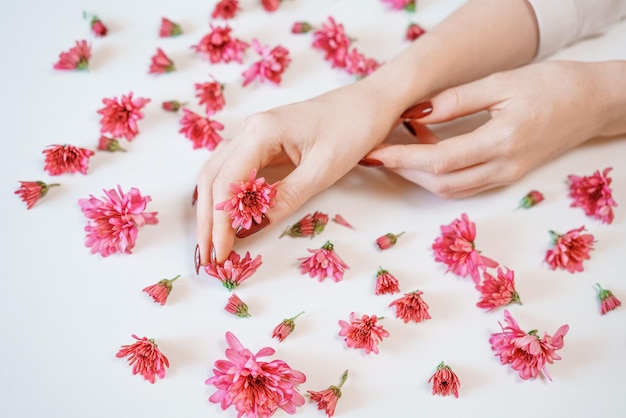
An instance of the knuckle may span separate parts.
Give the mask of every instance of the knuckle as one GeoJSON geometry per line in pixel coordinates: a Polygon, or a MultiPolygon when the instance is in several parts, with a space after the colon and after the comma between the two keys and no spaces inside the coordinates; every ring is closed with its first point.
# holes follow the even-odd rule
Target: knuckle
{"type": "Polygon", "coordinates": [[[431,160],[429,164],[429,168],[432,173],[437,174],[442,174],[446,173],[450,171],[450,160],[445,158],[436,158],[432,160],[431,160]]]}
{"type": "Polygon", "coordinates": [[[276,117],[272,113],[268,112],[258,112],[260,113],[255,113],[248,116],[244,119],[242,127],[243,132],[247,134],[258,134],[263,132],[267,132],[274,128],[276,121],[276,117]]]}

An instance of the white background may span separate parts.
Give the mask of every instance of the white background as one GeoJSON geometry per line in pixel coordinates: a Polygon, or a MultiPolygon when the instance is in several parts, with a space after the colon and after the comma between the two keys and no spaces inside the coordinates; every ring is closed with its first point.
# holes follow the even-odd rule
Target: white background
{"type": "MultiPolygon", "coordinates": [[[[462,2],[420,0],[417,15],[391,11],[379,0],[285,0],[277,13],[267,14],[255,0],[241,0],[242,11],[229,24],[240,39],[288,47],[293,60],[280,87],[265,83],[241,87],[241,72],[257,58],[252,50],[246,52],[244,66],[234,63],[213,65],[189,49],[207,32],[214,1],[59,1],[2,2],[0,9],[2,143],[0,189],[2,201],[0,264],[3,273],[0,309],[0,416],[9,418],[156,417],[236,417],[235,409],[224,411],[207,399],[215,390],[204,384],[216,359],[224,358],[224,333],[230,329],[252,351],[272,345],[276,356],[307,375],[301,393],[335,384],[345,368],[351,371],[335,414],[339,417],[422,416],[460,417],[617,416],[625,409],[626,355],[625,307],[601,317],[594,284],[599,281],[626,302],[625,257],[626,215],[626,138],[592,141],[538,169],[513,186],[460,201],[446,201],[379,169],[358,167],[331,188],[308,202],[284,224],[237,243],[237,251],[263,255],[263,266],[235,291],[249,306],[252,318],[240,319],[222,310],[230,293],[214,278],[194,273],[195,212],[190,203],[198,169],[211,152],[192,149],[192,143],[178,133],[180,115],[160,110],[162,100],[188,101],[190,109],[200,112],[192,84],[209,80],[209,73],[226,85],[226,108],[214,117],[225,124],[224,138],[232,137],[246,114],[302,99],[352,81],[349,76],[330,67],[310,45],[311,35],[290,35],[291,23],[302,19],[318,25],[331,15],[343,25],[361,52],[384,62],[405,47],[404,30],[412,18],[428,30],[462,2]],[[479,296],[470,280],[445,274],[445,266],[435,263],[430,248],[440,228],[465,212],[477,224],[477,246],[484,254],[515,270],[518,291],[525,305],[509,307],[523,329],[552,333],[565,322],[570,325],[560,361],[548,367],[554,380],[523,381],[492,354],[488,335],[499,330],[503,310],[486,313],[475,306],[479,296]],[[84,219],[76,200],[117,186],[136,187],[153,199],[147,210],[158,211],[159,224],[142,227],[133,253],[101,258],[84,247],[84,219]],[[152,99],[133,142],[122,141],[128,153],[95,153],[87,175],[48,176],[43,170],[43,150],[48,144],[67,144],[96,149],[101,99],[129,93],[152,99]],[[606,226],[568,205],[566,177],[570,174],[587,175],[608,166],[614,167],[615,222],[606,226]],[[551,271],[542,259],[550,243],[549,230],[563,232],[584,225],[598,240],[583,273],[551,271]],[[153,385],[132,374],[125,360],[114,357],[121,345],[132,343],[132,333],[155,339],[172,364],[165,379],[153,385]],[[433,319],[420,324],[403,324],[386,305],[399,295],[374,296],[375,273],[380,265],[398,277],[403,292],[421,289],[433,319]],[[382,322],[392,335],[381,343],[379,356],[348,349],[338,334],[338,321],[351,313],[384,315],[382,322]],[[299,273],[297,259],[308,255],[307,248],[318,248],[328,239],[350,267],[341,283],[319,282],[299,273]],[[342,215],[357,228],[353,231],[332,223],[315,239],[277,238],[288,224],[315,210],[342,215]],[[92,43],[93,55],[88,72],[64,72],[51,69],[59,54],[83,38],[92,43]],[[459,399],[432,396],[427,381],[441,360],[451,365],[462,381],[459,399]],[[14,193],[22,179],[63,183],[29,211],[14,193]],[[180,274],[166,306],[154,304],[141,288],[180,274]],[[178,71],[162,76],[147,75],[150,58],[160,46],[174,61],[178,71]],[[274,325],[304,309],[293,334],[280,344],[270,336],[274,325]],[[111,32],[106,38],[93,38],[81,12],[98,13],[111,32]],[[161,40],[157,35],[162,15],[182,24],[184,36],[161,40]],[[522,196],[533,188],[543,192],[547,200],[529,210],[514,210],[522,196]],[[382,253],[373,244],[378,235],[406,231],[395,247],[382,253]]],[[[560,53],[556,58],[591,60],[625,58],[626,23],[621,23],[601,37],[586,40],[560,53]]],[[[296,414],[305,417],[325,416],[309,401],[296,414]]],[[[442,136],[469,128],[469,121],[440,128],[442,136]]]]}

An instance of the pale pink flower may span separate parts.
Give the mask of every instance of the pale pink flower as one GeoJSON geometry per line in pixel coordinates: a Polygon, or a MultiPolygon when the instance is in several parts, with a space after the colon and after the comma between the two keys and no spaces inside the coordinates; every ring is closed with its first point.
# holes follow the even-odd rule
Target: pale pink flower
{"type": "Polygon", "coordinates": [[[329,418],[333,416],[339,399],[342,395],[341,388],[347,379],[348,375],[348,369],[342,375],[339,385],[330,385],[327,389],[320,391],[314,391],[308,390],[311,399],[317,403],[318,410],[323,410],[329,418]]]}
{"type": "Polygon", "coordinates": [[[615,296],[611,290],[603,289],[600,284],[596,283],[598,290],[598,297],[601,303],[601,314],[604,315],[620,306],[621,306],[621,301],[615,296]]]}
{"type": "Polygon", "coordinates": [[[232,226],[235,230],[240,227],[246,230],[250,229],[253,221],[257,224],[261,223],[263,216],[270,208],[274,206],[278,182],[271,184],[266,183],[264,177],[256,178],[257,170],[253,169],[248,180],[230,184],[230,189],[232,193],[232,197],[215,205],[215,209],[226,211],[230,216],[232,220],[232,226]]]}
{"type": "Polygon", "coordinates": [[[153,301],[163,306],[166,302],[171,291],[173,287],[172,285],[174,281],[178,279],[181,275],[178,275],[172,279],[162,279],[157,283],[146,287],[142,290],[154,299],[153,301]]]}
{"type": "Polygon", "coordinates": [[[151,64],[149,70],[149,74],[161,74],[171,72],[175,70],[174,64],[172,60],[167,56],[161,48],[157,48],[157,52],[151,59],[151,64]]]}
{"type": "Polygon", "coordinates": [[[586,227],[582,226],[579,228],[573,229],[562,235],[558,234],[553,231],[550,231],[553,241],[553,248],[546,251],[545,260],[549,265],[552,270],[559,268],[566,270],[572,273],[584,271],[583,261],[590,259],[590,251],[594,249],[595,237],[591,234],[582,234],[586,227]]]}
{"type": "Polygon", "coordinates": [[[393,246],[397,243],[397,239],[406,232],[402,232],[398,234],[388,233],[376,239],[376,243],[379,249],[384,250],[389,248],[393,246]]]}
{"type": "Polygon", "coordinates": [[[346,64],[346,59],[351,40],[345,33],[343,25],[336,22],[333,17],[329,17],[327,22],[313,32],[313,48],[321,50],[325,53],[324,60],[331,62],[332,68],[345,68],[346,64]]]}
{"type": "Polygon", "coordinates": [[[224,309],[228,312],[239,317],[243,318],[251,316],[248,310],[248,305],[241,300],[234,291],[230,296],[228,300],[227,304],[224,309]]]}
{"type": "Polygon", "coordinates": [[[102,116],[100,120],[101,127],[100,132],[104,134],[107,133],[114,137],[125,137],[128,141],[132,141],[139,132],[137,124],[137,121],[143,119],[143,114],[141,111],[144,106],[152,100],[145,98],[133,98],[133,91],[126,95],[122,95],[119,101],[116,96],[113,99],[105,98],[102,101],[105,106],[97,111],[102,116]]]}
{"type": "Polygon", "coordinates": [[[188,109],[184,108],[183,111],[183,116],[180,121],[182,128],[178,131],[193,142],[193,149],[207,148],[209,150],[214,150],[216,147],[223,139],[218,132],[224,129],[224,125],[219,122],[200,115],[188,109]]]}
{"type": "Polygon", "coordinates": [[[140,374],[147,380],[154,384],[157,376],[162,379],[165,377],[166,370],[169,366],[169,362],[167,358],[158,348],[158,346],[153,339],[149,339],[146,337],[140,338],[133,334],[132,337],[138,341],[130,345],[123,345],[116,354],[116,358],[121,358],[128,357],[128,363],[133,366],[133,375],[140,374]]]}
{"type": "Polygon", "coordinates": [[[323,232],[328,221],[328,214],[317,211],[312,214],[307,214],[293,225],[287,227],[279,238],[287,235],[291,237],[313,237],[323,232]]]}
{"type": "Polygon", "coordinates": [[[224,85],[218,82],[212,77],[213,81],[202,83],[195,83],[196,96],[199,100],[199,105],[205,105],[207,115],[213,115],[224,108],[225,104],[225,98],[223,93],[224,85]]]}
{"type": "Polygon", "coordinates": [[[114,138],[110,138],[103,135],[101,135],[99,139],[97,149],[101,151],[116,152],[118,151],[125,152],[127,150],[120,146],[120,144],[118,140],[114,138]]]}
{"type": "Polygon", "coordinates": [[[172,21],[162,16],[161,24],[159,30],[159,37],[172,37],[177,36],[182,34],[181,26],[179,24],[172,21]]]}
{"type": "Polygon", "coordinates": [[[449,365],[447,365],[442,361],[437,367],[436,371],[430,378],[428,382],[433,384],[432,391],[433,395],[447,396],[453,394],[457,399],[459,395],[460,381],[457,375],[453,371],[449,365]]]}
{"type": "Polygon", "coordinates": [[[376,276],[375,295],[390,294],[400,292],[399,283],[397,279],[385,269],[380,266],[376,276]]]}
{"type": "Polygon", "coordinates": [[[95,154],[93,150],[73,146],[67,145],[51,145],[42,151],[45,157],[44,171],[53,176],[69,173],[74,173],[78,172],[82,174],[87,174],[90,157],[95,154]]]}
{"type": "Polygon", "coordinates": [[[509,364],[513,370],[517,371],[523,380],[534,379],[542,372],[551,381],[551,377],[547,371],[546,365],[562,358],[555,352],[564,347],[564,337],[569,329],[569,325],[562,325],[552,337],[545,332],[542,339],[537,334],[537,330],[533,330],[527,333],[521,330],[517,322],[511,315],[507,309],[504,313],[506,328],[500,324],[502,332],[492,334],[489,340],[491,346],[503,365],[509,364]]]}
{"type": "Polygon", "coordinates": [[[69,51],[60,53],[58,62],[53,65],[54,69],[63,70],[86,70],[88,67],[89,61],[91,57],[91,47],[86,40],[76,41],[76,44],[69,51]]]}
{"type": "Polygon", "coordinates": [[[358,79],[363,78],[369,75],[382,65],[377,60],[367,57],[361,53],[354,47],[345,57],[345,69],[347,73],[356,76],[358,79]]]}
{"type": "Polygon", "coordinates": [[[215,19],[218,18],[225,19],[225,20],[234,18],[237,12],[241,10],[238,0],[220,0],[215,6],[211,16],[215,19]]]}
{"type": "Polygon", "coordinates": [[[282,0],[261,0],[261,3],[263,7],[266,11],[271,12],[276,11],[279,7],[282,0]]]}
{"type": "Polygon", "coordinates": [[[612,206],[616,208],[617,204],[613,198],[611,186],[612,178],[608,176],[612,168],[610,167],[604,169],[601,174],[597,169],[592,176],[580,176],[572,175],[568,176],[569,183],[569,195],[573,200],[569,207],[579,207],[583,209],[586,215],[601,220],[602,223],[611,224],[614,218],[612,206]]]}
{"type": "Polygon", "coordinates": [[[87,233],[85,245],[91,249],[91,253],[99,253],[104,257],[119,252],[130,254],[136,242],[139,228],[147,224],[158,224],[157,212],[145,212],[146,206],[151,200],[150,196],[142,196],[138,188],[131,188],[130,192],[124,193],[120,185],[117,189],[104,190],[105,195],[101,200],[92,195],[87,199],[79,199],[78,203],[82,211],[89,221],[85,229],[87,233]]]}
{"type": "Polygon", "coordinates": [[[532,190],[525,195],[521,200],[518,208],[530,208],[534,206],[544,200],[544,197],[542,193],[536,190],[532,190]]]}
{"type": "Polygon", "coordinates": [[[344,217],[339,214],[336,214],[332,219],[334,222],[351,229],[355,229],[354,228],[344,217]]]}
{"type": "Polygon", "coordinates": [[[513,303],[521,303],[519,295],[515,289],[514,271],[507,268],[505,273],[499,266],[495,277],[485,271],[483,274],[483,282],[475,286],[481,294],[481,298],[477,305],[478,307],[486,309],[490,311],[499,306],[503,306],[513,303]]]}
{"type": "Polygon", "coordinates": [[[196,52],[204,54],[209,59],[211,63],[217,63],[221,62],[226,63],[233,61],[241,64],[243,61],[243,53],[249,46],[249,44],[231,36],[232,28],[227,25],[221,26],[215,26],[211,25],[211,32],[203,37],[197,45],[192,46],[196,52]]]}
{"type": "Polygon", "coordinates": [[[256,78],[261,82],[267,80],[277,85],[281,83],[283,73],[287,68],[291,61],[288,50],[282,46],[278,45],[273,48],[261,45],[256,38],[252,40],[252,47],[262,58],[242,73],[244,79],[243,84],[244,87],[256,78]]]}
{"type": "Polygon", "coordinates": [[[264,347],[255,354],[244,347],[241,343],[231,332],[226,332],[226,339],[228,346],[226,350],[226,359],[216,361],[213,371],[214,375],[205,381],[206,385],[214,385],[217,391],[210,396],[209,401],[215,403],[220,403],[221,408],[225,410],[233,405],[237,411],[237,416],[251,418],[259,417],[266,418],[274,414],[279,408],[289,414],[295,414],[296,408],[305,404],[305,398],[299,393],[297,385],[306,382],[306,376],[301,372],[292,368],[285,362],[281,360],[274,360],[267,362],[258,360],[258,358],[272,355],[276,352],[271,347],[264,347]]]}
{"type": "Polygon", "coordinates": [[[301,262],[300,267],[301,274],[308,273],[310,277],[317,277],[318,281],[322,282],[325,278],[330,277],[336,282],[342,281],[345,270],[349,269],[348,265],[338,256],[334,249],[334,245],[329,241],[328,241],[319,249],[308,249],[307,251],[313,254],[309,257],[298,258],[301,262]]]}
{"type": "Polygon", "coordinates": [[[382,339],[389,336],[389,332],[385,328],[377,322],[379,318],[375,315],[370,316],[362,314],[361,318],[357,318],[355,313],[351,311],[349,322],[342,320],[338,321],[340,328],[339,335],[345,337],[344,340],[349,348],[359,349],[363,349],[365,354],[370,354],[372,351],[375,355],[379,353],[378,346],[382,339]]]}
{"type": "Polygon", "coordinates": [[[455,274],[461,277],[467,277],[469,274],[477,285],[480,280],[480,274],[479,270],[484,270],[489,267],[494,268],[499,265],[495,261],[481,255],[475,247],[476,230],[474,222],[470,221],[467,215],[463,213],[460,219],[455,219],[451,224],[440,227],[441,232],[441,236],[436,239],[432,246],[435,256],[435,261],[445,263],[448,267],[447,272],[451,271],[455,274]]]}
{"type": "Polygon", "coordinates": [[[421,36],[426,32],[422,27],[415,23],[410,23],[407,28],[406,31],[405,35],[405,39],[409,41],[413,41],[420,37],[421,36]]]}
{"type": "Polygon", "coordinates": [[[275,327],[272,334],[272,338],[277,338],[281,342],[288,336],[292,333],[295,328],[295,320],[305,312],[303,311],[294,316],[290,318],[285,319],[279,324],[275,327]]]}
{"type": "Polygon", "coordinates": [[[395,306],[396,312],[396,317],[402,319],[405,324],[411,321],[418,323],[432,318],[428,312],[429,306],[420,296],[424,293],[419,290],[404,294],[406,295],[393,301],[389,304],[389,308],[395,306]]]}
{"type": "Polygon", "coordinates": [[[262,259],[261,255],[257,255],[253,260],[248,251],[242,259],[239,254],[232,250],[227,259],[222,263],[217,263],[211,262],[204,266],[206,273],[220,280],[225,288],[232,290],[238,286],[244,281],[253,275],[262,264],[262,259]]]}
{"type": "Polygon", "coordinates": [[[57,183],[48,184],[42,181],[20,181],[21,184],[19,189],[14,192],[14,194],[18,195],[22,201],[26,203],[27,209],[31,209],[36,203],[48,193],[49,188],[59,186],[61,185],[57,183]]]}

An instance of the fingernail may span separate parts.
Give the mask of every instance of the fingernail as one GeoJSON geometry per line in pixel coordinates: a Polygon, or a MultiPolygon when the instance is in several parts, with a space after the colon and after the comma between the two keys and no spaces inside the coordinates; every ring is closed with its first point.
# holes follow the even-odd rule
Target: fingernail
{"type": "Polygon", "coordinates": [[[414,127],[413,126],[413,122],[410,120],[405,120],[404,119],[403,124],[408,131],[414,136],[417,136],[417,133],[414,127]]]}
{"type": "Polygon", "coordinates": [[[215,247],[212,242],[211,244],[210,253],[210,260],[211,264],[215,264],[216,262],[216,251],[215,247]]]}
{"type": "Polygon", "coordinates": [[[200,265],[201,264],[200,255],[199,245],[197,244],[195,248],[194,259],[195,270],[197,275],[199,275],[200,265]]]}
{"type": "Polygon", "coordinates": [[[198,196],[198,193],[197,184],[194,189],[193,195],[192,198],[192,206],[194,206],[197,200],[198,196]]]}
{"type": "Polygon", "coordinates": [[[426,101],[418,104],[404,111],[400,118],[407,119],[419,119],[428,115],[432,113],[433,109],[433,105],[430,101],[426,101]]]}
{"type": "Polygon", "coordinates": [[[383,162],[380,161],[375,159],[367,158],[362,158],[358,163],[359,165],[367,167],[378,167],[383,166],[383,162]]]}
{"type": "Polygon", "coordinates": [[[235,235],[239,238],[244,238],[249,236],[259,231],[263,228],[270,224],[269,218],[263,215],[260,223],[253,222],[249,229],[245,229],[240,226],[236,229],[235,235]]]}

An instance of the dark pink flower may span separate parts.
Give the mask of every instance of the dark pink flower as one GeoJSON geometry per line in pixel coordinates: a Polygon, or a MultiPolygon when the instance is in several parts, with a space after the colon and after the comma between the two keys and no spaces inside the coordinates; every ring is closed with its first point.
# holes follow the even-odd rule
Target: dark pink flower
{"type": "Polygon", "coordinates": [[[229,298],[227,304],[224,309],[228,312],[239,317],[243,318],[251,316],[248,310],[248,305],[245,303],[233,292],[229,298]]]}
{"type": "Polygon", "coordinates": [[[115,152],[118,151],[125,152],[127,150],[120,146],[119,141],[116,139],[107,137],[102,135],[99,139],[97,149],[101,151],[115,152]]]}
{"type": "Polygon", "coordinates": [[[254,274],[261,265],[262,261],[261,255],[257,255],[253,260],[248,251],[242,259],[239,254],[232,250],[228,258],[222,263],[215,263],[211,262],[205,266],[206,273],[220,280],[225,288],[232,290],[254,274]]]}
{"type": "Polygon", "coordinates": [[[478,307],[486,309],[490,311],[499,306],[504,306],[513,303],[521,303],[519,295],[515,289],[514,275],[514,271],[507,268],[505,273],[499,266],[497,272],[497,276],[493,276],[485,271],[483,274],[483,282],[475,286],[481,294],[481,298],[477,305],[478,307]]]}
{"type": "Polygon", "coordinates": [[[224,108],[225,104],[225,98],[223,93],[224,85],[218,82],[212,77],[213,81],[202,83],[195,83],[196,96],[199,100],[199,105],[205,105],[207,115],[213,115],[224,108]]]}
{"type": "Polygon", "coordinates": [[[211,16],[215,19],[218,18],[225,19],[225,20],[234,18],[237,12],[241,10],[238,0],[220,0],[215,6],[211,16]]]}
{"type": "Polygon", "coordinates": [[[467,277],[469,274],[477,285],[480,280],[480,275],[479,270],[484,270],[489,267],[494,268],[499,265],[495,261],[480,255],[480,253],[475,247],[476,229],[474,223],[470,221],[467,215],[463,213],[460,219],[455,219],[451,224],[440,227],[441,231],[441,236],[436,239],[432,246],[435,256],[435,261],[445,263],[448,267],[447,273],[451,271],[455,274],[461,277],[467,277]]]}
{"type": "Polygon", "coordinates": [[[447,365],[442,361],[437,367],[436,371],[430,378],[428,382],[433,384],[432,391],[433,395],[447,396],[452,394],[458,399],[458,391],[460,387],[460,381],[457,375],[453,371],[449,365],[447,365]]]}
{"type": "Polygon", "coordinates": [[[91,253],[99,253],[104,257],[119,252],[130,254],[135,245],[139,228],[147,224],[158,224],[157,212],[145,212],[146,206],[151,200],[150,196],[142,196],[138,188],[131,188],[130,193],[124,193],[120,185],[117,189],[104,190],[105,195],[101,200],[92,195],[87,199],[79,199],[78,203],[82,211],[89,221],[85,229],[87,233],[85,245],[91,249],[91,253]]]}
{"type": "Polygon", "coordinates": [[[620,306],[621,306],[621,301],[614,295],[612,291],[601,288],[600,284],[596,283],[598,290],[598,297],[601,303],[601,314],[604,315],[620,306]]]}
{"type": "Polygon", "coordinates": [[[243,53],[249,46],[249,44],[231,36],[231,29],[228,25],[220,26],[215,26],[211,25],[211,32],[203,37],[197,45],[191,46],[196,52],[204,54],[209,59],[211,63],[217,63],[221,62],[226,63],[233,61],[241,64],[243,61],[243,53]]]}
{"type": "Polygon", "coordinates": [[[287,235],[291,237],[313,237],[323,232],[328,221],[328,214],[317,211],[312,214],[307,214],[292,226],[288,226],[279,238],[287,235]]]}
{"type": "Polygon", "coordinates": [[[261,46],[256,38],[252,40],[253,48],[262,58],[241,74],[244,77],[243,86],[246,86],[256,78],[262,82],[266,80],[278,85],[281,83],[283,73],[287,68],[291,61],[288,50],[280,45],[270,49],[270,46],[261,46]]]}
{"type": "Polygon", "coordinates": [[[213,151],[222,140],[222,138],[218,132],[224,129],[224,125],[217,121],[202,116],[188,109],[184,108],[183,111],[183,116],[180,121],[182,128],[178,131],[184,134],[184,136],[193,142],[193,149],[206,148],[213,151]]]}
{"type": "Polygon", "coordinates": [[[214,385],[217,391],[210,396],[209,401],[215,403],[219,403],[223,411],[234,405],[238,417],[271,417],[279,408],[289,414],[295,414],[296,408],[305,404],[305,398],[299,393],[297,385],[306,382],[306,376],[301,372],[292,368],[282,360],[274,360],[270,362],[261,361],[257,358],[273,355],[275,351],[269,347],[264,347],[255,354],[243,346],[240,341],[230,332],[226,332],[226,339],[228,346],[226,350],[226,359],[216,361],[213,371],[214,375],[205,381],[206,385],[214,385]]]}
{"type": "Polygon", "coordinates": [[[542,193],[536,190],[532,190],[523,197],[518,208],[530,208],[534,206],[544,200],[544,197],[542,193]]]}
{"type": "Polygon", "coordinates": [[[92,150],[81,148],[65,144],[67,145],[51,145],[42,151],[45,156],[45,161],[44,170],[52,176],[57,176],[62,174],[78,172],[82,174],[87,174],[90,157],[96,154],[92,150]]]}
{"type": "Polygon", "coordinates": [[[421,297],[424,292],[417,290],[406,294],[402,297],[393,301],[388,305],[391,307],[395,306],[396,312],[396,317],[402,319],[405,324],[411,321],[418,323],[432,318],[428,312],[429,306],[421,297]]]}
{"type": "Polygon", "coordinates": [[[386,270],[381,267],[380,266],[376,276],[375,295],[390,294],[400,292],[399,283],[397,279],[391,274],[386,270]]]}
{"type": "Polygon", "coordinates": [[[295,320],[305,312],[301,312],[296,315],[290,318],[285,319],[279,324],[275,327],[272,334],[272,338],[277,338],[281,342],[288,336],[292,333],[295,328],[295,320]]]}
{"type": "Polygon", "coordinates": [[[152,297],[154,302],[164,306],[173,287],[172,283],[180,277],[180,275],[178,275],[172,279],[162,279],[157,283],[146,287],[142,290],[152,297]]]}
{"type": "Polygon", "coordinates": [[[412,42],[421,36],[426,32],[422,27],[415,23],[410,23],[407,28],[406,31],[405,35],[405,39],[412,42]]]}
{"type": "Polygon", "coordinates": [[[302,274],[308,273],[310,277],[317,277],[318,281],[322,281],[327,277],[332,277],[335,282],[341,281],[345,270],[349,269],[348,265],[337,255],[334,249],[334,245],[329,241],[328,241],[319,249],[308,249],[307,251],[313,254],[309,257],[300,258],[297,260],[301,261],[300,270],[302,274]]]}
{"type": "Polygon", "coordinates": [[[553,231],[550,231],[553,241],[553,247],[546,252],[545,260],[549,265],[552,270],[559,268],[569,271],[570,273],[581,272],[584,270],[583,261],[590,259],[590,251],[594,249],[595,237],[591,234],[582,234],[586,227],[582,226],[579,228],[573,229],[562,235],[558,234],[553,231]]]}
{"type": "Polygon", "coordinates": [[[336,214],[333,218],[332,220],[336,223],[337,223],[351,229],[355,229],[354,228],[344,217],[339,214],[336,214]]]}
{"type": "Polygon", "coordinates": [[[48,184],[42,181],[20,181],[20,188],[13,193],[18,195],[22,201],[26,203],[27,209],[31,209],[36,203],[48,193],[49,188],[59,186],[61,185],[57,183],[48,184]]]}
{"type": "Polygon", "coordinates": [[[517,322],[511,315],[508,310],[504,310],[504,315],[507,326],[505,327],[500,324],[502,332],[492,334],[489,340],[491,346],[503,365],[509,364],[513,370],[517,371],[523,380],[534,379],[542,372],[550,381],[551,378],[545,366],[561,359],[555,352],[564,346],[564,337],[569,330],[569,325],[563,325],[551,336],[545,333],[542,339],[537,334],[537,330],[533,330],[527,333],[521,330],[517,322]]]}
{"type": "MultiPolygon", "coordinates": [[[[90,19],[90,27],[93,34],[97,37],[103,37],[107,35],[108,31],[108,29],[104,24],[100,18],[94,15],[92,15],[90,19]]],[[[85,19],[86,18],[90,16],[85,13],[84,14],[85,19]]]]}
{"type": "Polygon", "coordinates": [[[162,102],[162,108],[167,111],[173,112],[177,112],[180,108],[186,104],[187,103],[182,103],[176,100],[169,100],[171,101],[166,101],[162,102]]]}
{"type": "Polygon", "coordinates": [[[141,111],[144,106],[152,100],[145,98],[133,98],[133,91],[126,95],[122,95],[119,101],[116,96],[113,99],[105,98],[102,101],[105,106],[96,112],[102,116],[100,120],[101,127],[100,132],[104,134],[107,133],[115,137],[125,137],[128,141],[132,141],[139,132],[137,124],[137,121],[143,119],[143,114],[141,111]]]}
{"type": "Polygon", "coordinates": [[[313,48],[324,51],[325,55],[324,59],[331,62],[332,68],[345,68],[346,64],[346,59],[351,40],[345,33],[343,25],[336,23],[332,17],[329,17],[327,22],[313,32],[313,48]]]}
{"type": "Polygon", "coordinates": [[[230,184],[230,189],[232,193],[231,198],[215,205],[215,209],[227,211],[233,221],[231,226],[235,229],[240,227],[246,230],[250,229],[254,221],[257,224],[261,223],[263,216],[270,208],[274,206],[278,182],[271,184],[266,183],[264,177],[256,178],[257,170],[253,169],[248,180],[230,184]]]}
{"type": "Polygon", "coordinates": [[[369,316],[363,314],[361,318],[357,318],[355,313],[351,312],[349,322],[343,320],[339,320],[340,330],[339,335],[345,337],[344,340],[349,348],[362,349],[366,355],[372,353],[379,354],[378,345],[382,339],[389,336],[389,332],[381,325],[377,322],[379,318],[375,315],[369,316]]]}
{"type": "Polygon", "coordinates": [[[169,37],[178,36],[182,34],[181,26],[179,24],[172,21],[164,17],[162,17],[161,23],[159,31],[159,37],[169,37]]]}
{"type": "Polygon", "coordinates": [[[88,67],[89,61],[91,57],[91,47],[85,40],[76,41],[76,45],[66,52],[62,52],[59,56],[58,62],[54,64],[53,68],[60,70],[86,70],[88,67]]]}
{"type": "Polygon", "coordinates": [[[167,358],[158,348],[158,346],[153,339],[149,339],[146,337],[140,338],[133,334],[132,337],[138,341],[130,345],[123,345],[116,354],[116,358],[121,358],[128,357],[128,363],[133,366],[133,375],[140,374],[147,380],[154,384],[157,376],[162,379],[165,377],[166,370],[169,366],[169,362],[167,358]]]}
{"type": "Polygon", "coordinates": [[[295,34],[302,34],[307,33],[313,30],[313,26],[309,23],[305,21],[297,21],[299,22],[294,22],[292,26],[291,32],[295,34]]]}
{"type": "Polygon", "coordinates": [[[604,169],[601,174],[597,169],[592,176],[581,176],[572,175],[568,176],[569,182],[569,195],[573,200],[569,207],[579,207],[583,209],[586,215],[601,220],[602,223],[611,224],[614,218],[612,206],[616,208],[617,204],[613,198],[611,186],[612,178],[608,176],[612,168],[610,167],[604,169]]]}
{"type": "Polygon", "coordinates": [[[165,54],[161,48],[157,48],[157,52],[151,59],[151,64],[149,70],[149,74],[161,74],[171,72],[175,70],[174,64],[172,60],[165,54]]]}
{"type": "Polygon", "coordinates": [[[279,7],[282,0],[261,0],[261,3],[263,7],[266,11],[271,12],[276,11],[279,7]]]}
{"type": "Polygon", "coordinates": [[[396,234],[388,233],[384,235],[377,238],[376,243],[379,249],[384,250],[389,248],[393,246],[397,243],[397,239],[406,232],[402,232],[398,234],[396,234]]]}
{"type": "Polygon", "coordinates": [[[380,63],[374,59],[368,58],[366,57],[355,48],[354,48],[345,56],[345,69],[347,73],[355,76],[359,79],[367,76],[380,67],[380,63]]]}
{"type": "Polygon", "coordinates": [[[330,385],[327,389],[320,391],[314,391],[308,390],[311,399],[317,403],[318,410],[323,410],[329,418],[333,416],[339,399],[342,395],[341,388],[347,379],[348,375],[348,369],[342,375],[339,385],[330,385]]]}

